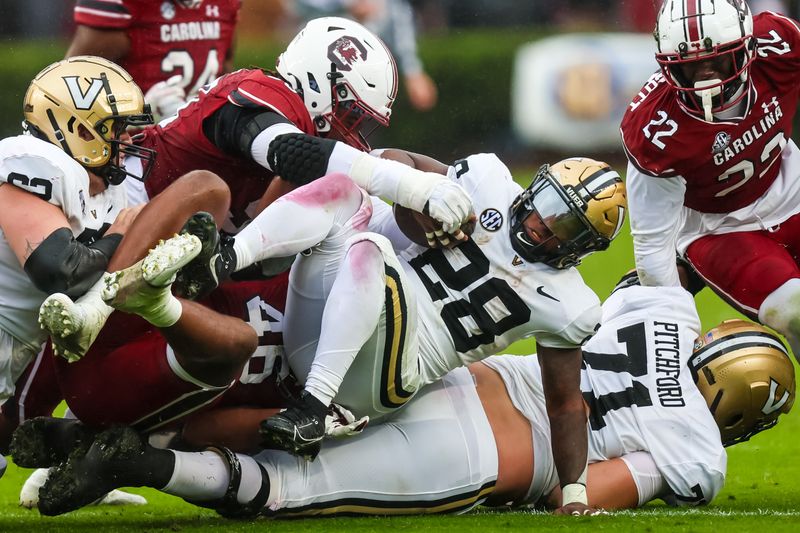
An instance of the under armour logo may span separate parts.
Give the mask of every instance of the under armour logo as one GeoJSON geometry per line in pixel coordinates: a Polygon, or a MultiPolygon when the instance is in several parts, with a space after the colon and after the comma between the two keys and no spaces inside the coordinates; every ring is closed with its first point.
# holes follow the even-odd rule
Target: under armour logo
{"type": "Polygon", "coordinates": [[[772,105],[777,110],[780,106],[777,97],[773,96],[770,102],[765,102],[761,104],[763,112],[766,114],[768,114],[772,105]]]}
{"type": "Polygon", "coordinates": [[[97,78],[92,78],[91,83],[85,92],[81,88],[78,80],[78,76],[65,76],[64,79],[76,109],[87,110],[91,108],[103,87],[102,79],[97,78]]]}
{"type": "Polygon", "coordinates": [[[208,17],[212,17],[219,18],[219,6],[215,5],[206,5],[206,16],[208,17]]]}

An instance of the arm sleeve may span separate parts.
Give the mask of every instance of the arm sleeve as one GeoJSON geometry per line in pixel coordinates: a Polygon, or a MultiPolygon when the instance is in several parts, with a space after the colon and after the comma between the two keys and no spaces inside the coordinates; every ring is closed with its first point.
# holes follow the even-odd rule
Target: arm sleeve
{"type": "Polygon", "coordinates": [[[639,497],[639,507],[663,494],[668,487],[653,458],[648,452],[640,451],[627,454],[621,457],[623,461],[628,467],[636,485],[639,497]]]}
{"type": "Polygon", "coordinates": [[[628,203],[636,266],[641,284],[648,286],[680,286],[675,258],[677,235],[683,220],[683,200],[685,192],[685,181],[682,177],[660,178],[647,175],[639,171],[634,165],[629,163],[627,178],[628,203]]]}

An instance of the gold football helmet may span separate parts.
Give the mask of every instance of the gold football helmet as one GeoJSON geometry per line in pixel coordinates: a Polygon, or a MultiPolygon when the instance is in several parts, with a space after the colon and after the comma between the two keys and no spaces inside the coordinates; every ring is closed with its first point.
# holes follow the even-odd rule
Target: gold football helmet
{"type": "Polygon", "coordinates": [[[119,158],[121,154],[139,157],[145,160],[142,168],[149,169],[156,152],[136,146],[118,139],[128,126],[139,127],[153,123],[153,117],[140,89],[124,69],[103,58],[91,56],[77,56],[54,63],[42,70],[30,83],[24,99],[24,126],[28,132],[59,147],[90,171],[102,177],[110,184],[120,184],[128,174],[119,158]]]}
{"type": "Polygon", "coordinates": [[[552,165],[543,165],[534,177],[531,184],[512,203],[510,215],[511,221],[510,228],[512,245],[519,256],[530,262],[543,262],[553,267],[563,269],[579,264],[582,258],[595,251],[606,249],[623,225],[627,206],[625,185],[617,173],[606,163],[587,158],[569,158],[552,165]],[[546,228],[545,234],[532,237],[523,224],[530,216],[537,216],[546,228]]]}
{"type": "Polygon", "coordinates": [[[788,413],[793,405],[795,394],[795,379],[794,368],[784,344],[778,337],[760,325],[739,319],[725,321],[696,340],[694,353],[688,362],[701,393],[704,397],[720,429],[723,445],[727,446],[747,440],[757,433],[775,425],[781,413],[788,413]]]}

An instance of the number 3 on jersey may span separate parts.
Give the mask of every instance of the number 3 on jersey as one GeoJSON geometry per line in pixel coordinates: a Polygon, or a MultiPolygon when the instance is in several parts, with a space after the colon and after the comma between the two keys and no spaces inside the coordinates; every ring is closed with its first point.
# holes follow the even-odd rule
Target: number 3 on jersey
{"type": "Polygon", "coordinates": [[[474,241],[469,240],[451,250],[430,249],[410,261],[426,288],[433,302],[450,299],[442,308],[441,316],[459,353],[466,353],[483,345],[493,343],[497,337],[529,320],[531,312],[528,306],[505,280],[490,276],[490,262],[474,241]]]}

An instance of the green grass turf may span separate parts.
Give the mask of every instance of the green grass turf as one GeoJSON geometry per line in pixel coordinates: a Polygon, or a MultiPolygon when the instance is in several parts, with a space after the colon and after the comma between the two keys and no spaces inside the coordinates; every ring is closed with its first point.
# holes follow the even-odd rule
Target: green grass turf
{"type": "MultiPolygon", "coordinates": [[[[148,498],[149,505],[141,507],[90,507],[62,517],[49,518],[17,506],[19,489],[29,472],[10,465],[7,474],[0,481],[0,531],[154,531],[163,530],[178,531],[203,530],[300,532],[404,530],[409,531],[450,531],[462,533],[491,530],[505,531],[529,529],[583,531],[708,531],[712,532],[760,530],[766,532],[798,530],[800,526],[800,465],[796,458],[797,438],[800,433],[800,421],[795,414],[783,417],[777,427],[729,450],[729,465],[726,487],[711,506],[697,509],[674,509],[658,504],[652,504],[640,510],[592,518],[557,517],[539,513],[478,511],[466,516],[335,518],[282,521],[267,520],[249,521],[231,521],[220,518],[213,512],[191,506],[179,499],[150,490],[134,490],[148,498]]],[[[608,251],[589,257],[579,269],[601,298],[605,298],[621,276],[633,267],[632,246],[626,227],[608,251]]],[[[697,299],[704,328],[709,328],[724,319],[739,316],[706,289],[697,299]]],[[[514,344],[513,353],[531,353],[532,342],[514,344]]]]}

